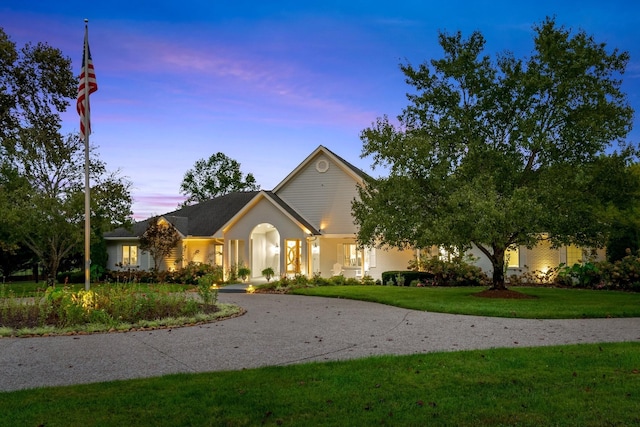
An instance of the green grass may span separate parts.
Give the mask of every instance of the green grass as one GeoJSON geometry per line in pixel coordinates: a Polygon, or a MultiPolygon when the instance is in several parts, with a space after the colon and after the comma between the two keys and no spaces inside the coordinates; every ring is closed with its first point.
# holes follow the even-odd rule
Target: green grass
{"type": "Polygon", "coordinates": [[[640,317],[640,293],[633,293],[613,291],[602,291],[556,288],[528,287],[519,287],[510,289],[535,297],[531,299],[503,299],[481,298],[473,296],[485,288],[467,287],[443,287],[427,288],[384,286],[324,286],[320,287],[294,289],[293,294],[356,299],[424,311],[497,317],[542,318],[552,319],[573,318],[640,317]]]}
{"type": "Polygon", "coordinates": [[[0,425],[93,426],[134,426],[217,425],[226,426],[281,425],[294,426],[429,425],[484,426],[506,425],[533,426],[550,425],[565,426],[640,425],[640,343],[617,343],[535,348],[486,350],[404,356],[383,356],[344,362],[319,363],[216,373],[172,375],[156,378],[0,393],[0,425]]]}

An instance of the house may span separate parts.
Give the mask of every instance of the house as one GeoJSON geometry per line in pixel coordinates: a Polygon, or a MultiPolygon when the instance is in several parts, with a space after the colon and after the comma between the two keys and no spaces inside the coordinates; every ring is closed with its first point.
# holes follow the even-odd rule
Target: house
{"type": "MultiPolygon", "coordinates": [[[[271,266],[277,276],[301,274],[309,276],[316,274],[326,277],[341,274],[347,277],[361,277],[365,274],[380,279],[382,272],[394,269],[405,269],[415,252],[394,249],[382,250],[374,248],[359,249],[356,243],[356,229],[351,214],[351,202],[357,195],[357,186],[365,177],[365,173],[323,146],[319,146],[271,191],[238,192],[225,195],[160,216],[160,221],[173,225],[183,241],[159,268],[169,270],[180,268],[190,262],[196,262],[222,265],[225,271],[233,265],[249,266],[253,278],[261,277],[261,270],[271,266]]],[[[138,238],[147,229],[148,221],[142,221],[134,224],[131,230],[120,228],[105,234],[108,254],[108,269],[117,270],[121,266],[146,270],[154,266],[150,255],[139,250],[138,238]]]]}
{"type": "MultiPolygon", "coordinates": [[[[174,211],[160,216],[160,221],[174,226],[183,240],[171,256],[166,258],[159,269],[164,270],[178,269],[191,262],[221,265],[226,272],[230,267],[243,265],[250,268],[252,278],[260,278],[263,269],[271,266],[276,276],[301,274],[311,276],[316,274],[326,277],[342,274],[346,277],[361,277],[365,274],[379,280],[383,272],[391,270],[405,270],[416,254],[413,250],[358,248],[356,241],[356,228],[351,213],[351,201],[358,196],[356,186],[364,181],[365,173],[323,146],[319,146],[272,190],[232,193],[174,211]]],[[[105,234],[108,254],[108,268],[114,270],[124,267],[147,270],[154,266],[150,253],[140,252],[138,238],[147,229],[148,221],[142,221],[134,224],[131,230],[120,228],[105,234]]],[[[571,264],[584,258],[583,250],[575,247],[552,248],[544,240],[532,250],[522,247],[509,251],[507,276],[534,271],[544,271],[563,262],[571,264]]],[[[483,271],[491,272],[491,263],[478,249],[469,251],[483,271]]]]}

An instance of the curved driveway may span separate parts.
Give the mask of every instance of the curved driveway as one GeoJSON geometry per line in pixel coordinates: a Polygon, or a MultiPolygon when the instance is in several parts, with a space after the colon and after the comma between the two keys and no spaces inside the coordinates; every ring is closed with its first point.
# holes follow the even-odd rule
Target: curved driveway
{"type": "Polygon", "coordinates": [[[386,354],[406,354],[500,347],[518,347],[597,342],[640,341],[640,318],[569,320],[531,320],[452,315],[417,311],[358,301],[287,295],[249,295],[241,293],[220,293],[219,301],[239,304],[248,311],[243,316],[210,324],[173,329],[106,334],[29,338],[0,338],[0,391],[156,376],[173,373],[233,370],[270,365],[283,365],[312,361],[339,360],[386,354]]]}

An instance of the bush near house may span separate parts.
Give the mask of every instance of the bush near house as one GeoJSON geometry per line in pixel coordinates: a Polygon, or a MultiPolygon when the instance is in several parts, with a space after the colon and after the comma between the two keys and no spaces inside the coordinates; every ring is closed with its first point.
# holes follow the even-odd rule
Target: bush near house
{"type": "Polygon", "coordinates": [[[461,256],[457,256],[450,259],[441,259],[438,257],[422,257],[419,259],[415,259],[409,263],[409,267],[410,271],[402,272],[388,272],[387,276],[383,273],[383,283],[393,280],[396,285],[398,273],[402,273],[406,285],[415,284],[418,286],[483,286],[489,284],[489,279],[480,267],[473,265],[461,256]]]}
{"type": "Polygon", "coordinates": [[[197,285],[200,278],[209,274],[213,275],[215,284],[222,284],[224,280],[223,270],[221,266],[216,266],[202,263],[190,262],[185,267],[172,271],[146,271],[133,268],[126,268],[108,271],[105,276],[105,281],[112,283],[166,283],[192,285],[197,285]]]}
{"type": "Polygon", "coordinates": [[[571,266],[563,265],[559,266],[556,282],[561,285],[589,289],[600,289],[619,290],[640,292],[640,254],[632,254],[630,250],[627,250],[627,255],[621,259],[614,262],[605,261],[595,262],[589,262],[582,264],[575,264],[571,266]]]}
{"type": "Polygon", "coordinates": [[[292,277],[283,275],[280,279],[256,286],[256,292],[261,293],[285,293],[294,289],[301,288],[324,286],[344,286],[367,285],[372,285],[376,282],[369,276],[365,276],[361,279],[351,278],[347,278],[342,275],[334,276],[327,278],[322,277],[318,274],[314,274],[313,277],[309,278],[301,274],[297,274],[292,277]]]}
{"type": "Polygon", "coordinates": [[[407,271],[389,271],[383,272],[381,276],[382,280],[382,284],[386,285],[390,284],[394,286],[408,286],[415,281],[422,283],[432,283],[435,277],[431,272],[405,270],[407,271]]]}

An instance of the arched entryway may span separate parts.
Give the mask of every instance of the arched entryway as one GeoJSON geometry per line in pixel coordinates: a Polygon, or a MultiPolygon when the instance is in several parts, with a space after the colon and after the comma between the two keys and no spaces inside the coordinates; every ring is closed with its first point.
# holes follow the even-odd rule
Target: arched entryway
{"type": "Polygon", "coordinates": [[[271,266],[277,278],[280,274],[280,235],[277,229],[271,223],[262,223],[255,226],[251,233],[251,276],[254,278],[262,278],[262,270],[271,266]]]}

